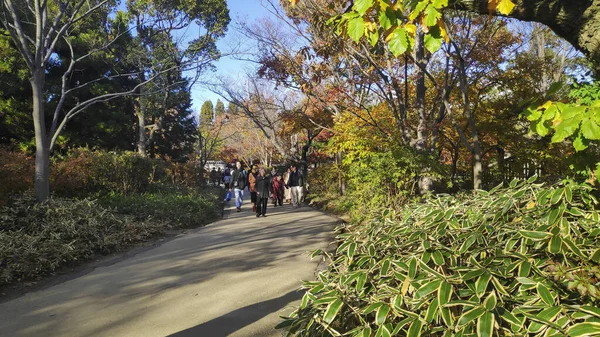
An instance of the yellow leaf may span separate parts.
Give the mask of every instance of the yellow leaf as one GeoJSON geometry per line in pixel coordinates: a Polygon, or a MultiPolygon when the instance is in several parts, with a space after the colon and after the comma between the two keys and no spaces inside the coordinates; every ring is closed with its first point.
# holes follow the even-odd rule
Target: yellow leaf
{"type": "Polygon", "coordinates": [[[515,6],[515,4],[510,0],[500,0],[499,5],[498,3],[497,9],[501,14],[506,15],[510,14],[515,6]]]}
{"type": "Polygon", "coordinates": [[[408,290],[410,284],[410,280],[408,276],[406,276],[406,277],[403,284],[401,291],[402,296],[405,296],[408,290]]]}
{"type": "Polygon", "coordinates": [[[449,36],[448,36],[444,21],[441,18],[439,21],[438,19],[438,24],[437,24],[440,30],[440,34],[443,39],[444,37],[445,42],[448,43],[449,41],[449,36]]]}
{"type": "Polygon", "coordinates": [[[414,24],[408,23],[410,24],[406,24],[405,27],[404,27],[407,32],[411,33],[412,36],[416,35],[416,32],[417,28],[415,24],[414,24]]]}
{"type": "Polygon", "coordinates": [[[526,207],[527,209],[531,209],[535,207],[536,203],[534,201],[530,201],[527,205],[526,207]]]}
{"type": "Polygon", "coordinates": [[[546,102],[541,106],[537,108],[539,109],[537,110],[542,109],[548,109],[553,103],[552,101],[548,101],[546,102]]]}
{"type": "Polygon", "coordinates": [[[296,6],[296,4],[301,0],[290,0],[290,2],[292,6],[296,6]]]}

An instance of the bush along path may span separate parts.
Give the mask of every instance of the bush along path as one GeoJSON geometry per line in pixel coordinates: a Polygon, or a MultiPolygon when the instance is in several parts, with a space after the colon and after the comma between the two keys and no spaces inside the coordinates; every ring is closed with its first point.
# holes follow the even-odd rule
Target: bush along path
{"type": "Polygon", "coordinates": [[[227,205],[225,218],[195,231],[190,231],[149,250],[145,250],[132,257],[108,266],[101,266],[81,277],[0,304],[0,336],[126,336],[130,337],[199,336],[276,337],[282,333],[274,328],[280,320],[279,314],[289,314],[290,310],[281,312],[290,305],[299,303],[302,294],[299,290],[303,280],[314,279],[318,260],[312,260],[309,251],[326,248],[334,238],[333,232],[337,220],[309,207],[294,209],[288,205],[268,209],[266,218],[257,218],[246,201],[240,213],[236,212],[233,201],[227,205]]]}
{"type": "Polygon", "coordinates": [[[307,290],[298,309],[279,325],[291,336],[533,336],[600,336],[600,222],[596,189],[584,184],[569,182],[550,187],[535,183],[533,178],[528,181],[514,181],[507,187],[455,196],[431,196],[424,202],[411,205],[397,214],[389,212],[367,225],[356,226],[338,237],[343,242],[338,248],[330,269],[320,273],[317,281],[306,282],[304,286],[307,290]]]}
{"type": "Polygon", "coordinates": [[[64,267],[75,267],[100,256],[126,250],[138,243],[155,240],[164,235],[166,231],[183,228],[193,228],[205,225],[219,218],[222,210],[221,189],[208,187],[201,190],[189,188],[167,189],[163,191],[127,195],[116,193],[108,193],[93,199],[74,199],[55,197],[42,204],[35,204],[33,196],[26,194],[13,200],[11,204],[0,208],[0,289],[35,282],[60,270],[64,267]]]}

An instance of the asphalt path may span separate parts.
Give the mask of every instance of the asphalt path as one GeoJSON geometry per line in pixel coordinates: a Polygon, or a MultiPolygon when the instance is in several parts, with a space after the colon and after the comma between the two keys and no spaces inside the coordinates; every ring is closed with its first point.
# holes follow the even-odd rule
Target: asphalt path
{"type": "Polygon", "coordinates": [[[108,266],[99,267],[84,275],[39,291],[33,292],[0,305],[0,336],[133,336],[211,337],[230,336],[240,337],[253,336],[268,337],[282,334],[273,328],[279,321],[279,315],[290,313],[292,305],[297,305],[302,294],[299,290],[302,280],[314,279],[318,261],[310,258],[309,251],[331,247],[336,219],[306,206],[296,209],[288,205],[274,208],[269,204],[267,217],[256,218],[246,200],[241,213],[235,212],[233,199],[225,210],[224,219],[197,230],[179,236],[158,246],[108,266]]]}

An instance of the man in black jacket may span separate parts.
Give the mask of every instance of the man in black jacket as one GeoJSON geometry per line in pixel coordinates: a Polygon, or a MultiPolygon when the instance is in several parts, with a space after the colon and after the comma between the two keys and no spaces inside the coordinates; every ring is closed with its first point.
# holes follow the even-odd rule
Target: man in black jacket
{"type": "Polygon", "coordinates": [[[292,205],[296,208],[301,206],[301,202],[303,194],[303,178],[301,172],[297,169],[297,164],[293,163],[290,166],[290,171],[288,179],[286,185],[291,189],[292,205]]]}
{"type": "Polygon", "coordinates": [[[245,171],[242,167],[241,162],[237,161],[236,164],[236,169],[232,172],[231,177],[231,182],[230,191],[232,190],[231,187],[233,187],[233,189],[236,201],[236,208],[237,212],[241,212],[241,207],[243,200],[244,190],[246,186],[247,182],[247,176],[245,171]]]}

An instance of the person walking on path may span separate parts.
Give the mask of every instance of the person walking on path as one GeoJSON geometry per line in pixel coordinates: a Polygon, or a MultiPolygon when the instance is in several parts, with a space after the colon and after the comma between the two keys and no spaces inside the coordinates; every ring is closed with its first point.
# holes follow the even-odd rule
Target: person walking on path
{"type": "Polygon", "coordinates": [[[268,200],[269,196],[271,192],[271,177],[267,176],[264,168],[260,168],[256,176],[256,192],[257,196],[256,211],[256,218],[261,216],[266,217],[266,212],[268,200]]]}
{"type": "Polygon", "coordinates": [[[256,182],[256,177],[258,173],[258,169],[257,165],[252,165],[250,172],[248,174],[248,183],[249,183],[248,187],[250,194],[251,202],[253,205],[253,212],[256,212],[257,207],[257,203],[256,182]]]}
{"type": "Polygon", "coordinates": [[[276,173],[273,177],[272,180],[273,200],[273,204],[276,208],[277,205],[282,206],[283,206],[284,190],[284,183],[280,174],[276,173]]]}
{"type": "Polygon", "coordinates": [[[226,190],[230,190],[231,175],[231,171],[229,167],[229,165],[228,164],[222,174],[222,182],[224,183],[224,187],[226,190]]]}
{"type": "Polygon", "coordinates": [[[282,179],[284,186],[284,201],[287,203],[291,203],[291,190],[287,184],[289,177],[290,171],[289,167],[284,173],[282,179]]]}
{"type": "Polygon", "coordinates": [[[242,167],[241,162],[237,161],[236,164],[236,168],[231,175],[231,185],[233,185],[233,189],[236,200],[236,208],[237,212],[241,212],[241,208],[243,201],[244,190],[247,184],[247,176],[246,172],[242,167]]]}
{"type": "Polygon", "coordinates": [[[287,183],[291,190],[291,194],[292,204],[294,208],[300,207],[303,194],[303,178],[301,172],[297,169],[297,164],[294,163],[290,165],[290,172],[287,183]]]}

